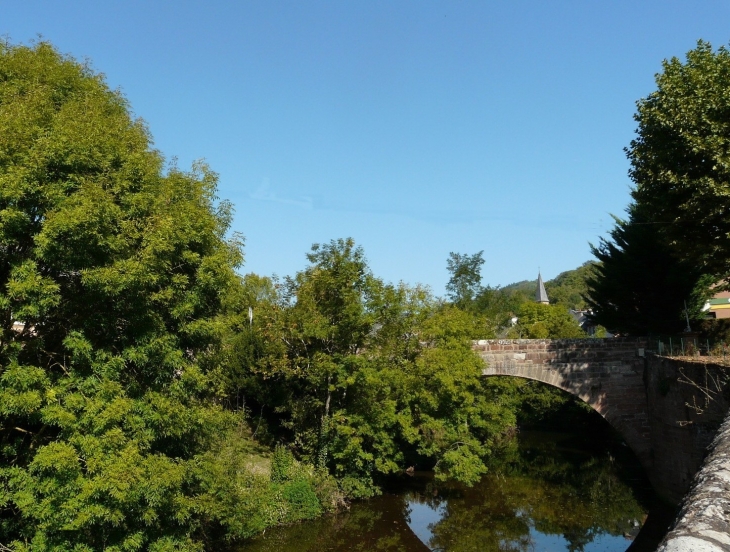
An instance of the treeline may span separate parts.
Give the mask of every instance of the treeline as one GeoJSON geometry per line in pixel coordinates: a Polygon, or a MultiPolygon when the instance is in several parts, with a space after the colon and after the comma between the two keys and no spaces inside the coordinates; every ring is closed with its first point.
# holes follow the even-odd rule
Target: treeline
{"type": "Polygon", "coordinates": [[[371,273],[362,250],[347,238],[313,247],[304,270],[280,281],[253,275],[237,275],[244,257],[239,237],[228,237],[232,206],[216,199],[217,175],[202,163],[187,171],[163,161],[142,121],[132,118],[126,99],[106,86],[103,76],[41,42],[32,47],[0,44],[0,548],[18,551],[196,550],[220,548],[225,542],[253,535],[272,525],[311,518],[341,505],[344,500],[375,494],[387,478],[415,466],[433,468],[440,477],[474,483],[486,469],[485,461],[514,431],[523,397],[481,377],[481,362],[471,350],[471,338],[492,336],[480,315],[440,300],[423,288],[387,284],[371,273]]]}
{"type": "Polygon", "coordinates": [[[728,288],[730,265],[730,220],[727,215],[730,205],[730,166],[727,159],[730,140],[728,89],[730,85],[730,53],[724,46],[714,51],[709,43],[700,41],[695,49],[687,53],[685,62],[675,58],[663,61],[663,71],[656,76],[657,90],[637,102],[637,135],[626,150],[631,166],[629,174],[633,182],[632,201],[623,220],[618,218],[609,238],[601,240],[592,252],[600,262],[589,282],[588,304],[595,310],[595,319],[610,330],[627,335],[677,334],[686,328],[688,317],[694,330],[701,329],[709,334],[726,331],[724,326],[703,321],[702,304],[716,291],[728,288]]]}
{"type": "Polygon", "coordinates": [[[385,476],[400,473],[412,466],[434,468],[438,476],[474,483],[485,470],[483,460],[515,423],[514,409],[501,407],[495,400],[495,389],[481,377],[481,361],[471,350],[471,337],[480,332],[476,318],[433,297],[425,288],[386,284],[370,272],[362,250],[350,238],[314,246],[308,255],[309,265],[293,277],[275,281],[250,274],[242,280],[240,305],[253,305],[253,319],[243,316],[231,335],[220,366],[230,366],[227,393],[236,395],[235,404],[244,405],[255,416],[253,421],[271,441],[283,441],[302,459],[333,474],[349,497],[372,496],[385,476]]]}
{"type": "Polygon", "coordinates": [[[332,507],[340,492],[330,475],[295,461],[286,450],[272,456],[253,441],[241,413],[226,407],[226,366],[220,361],[237,312],[236,296],[241,284],[235,269],[243,262],[240,240],[227,238],[232,206],[215,199],[217,176],[201,163],[188,172],[164,163],[143,122],[132,118],[126,100],[106,85],[102,76],[43,42],[31,47],[9,45],[0,43],[0,549],[18,551],[167,550],[200,550],[221,540],[252,535],[273,524],[308,518],[332,507]]]}
{"type": "Polygon", "coordinates": [[[142,120],[132,118],[126,99],[106,85],[103,76],[42,42],[30,47],[0,43],[0,548],[21,551],[203,550],[258,533],[272,525],[311,518],[338,507],[347,499],[374,495],[389,478],[413,467],[434,469],[438,477],[473,483],[486,471],[486,460],[507,442],[519,424],[532,423],[573,403],[561,393],[520,380],[481,378],[481,362],[471,349],[471,339],[497,337],[552,338],[585,336],[567,310],[589,304],[601,325],[630,334],[676,327],[684,299],[701,296],[707,281],[722,281],[727,269],[727,107],[722,100],[730,54],[701,43],[684,65],[672,59],[658,79],[659,91],[639,104],[639,135],[629,150],[636,187],[630,214],[595,251],[600,263],[587,264],[546,284],[553,304],[537,305],[524,285],[495,288],[481,285],[482,255],[450,254],[448,300],[438,299],[425,288],[388,284],[371,273],[363,251],[349,238],[313,246],[302,271],[281,280],[238,273],[243,261],[242,239],[229,235],[232,206],[216,199],[217,175],[202,163],[187,171],[164,161],[142,120]]]}
{"type": "Polygon", "coordinates": [[[454,306],[472,315],[475,319],[475,327],[479,328],[478,335],[474,335],[475,339],[496,337],[534,339],[583,338],[587,336],[569,310],[582,310],[586,307],[587,283],[594,272],[594,263],[588,262],[576,269],[562,273],[553,280],[544,284],[550,300],[550,305],[536,304],[537,281],[523,281],[503,287],[482,286],[481,266],[485,263],[483,251],[473,254],[450,253],[447,263],[450,279],[446,287],[448,298],[454,306]]]}

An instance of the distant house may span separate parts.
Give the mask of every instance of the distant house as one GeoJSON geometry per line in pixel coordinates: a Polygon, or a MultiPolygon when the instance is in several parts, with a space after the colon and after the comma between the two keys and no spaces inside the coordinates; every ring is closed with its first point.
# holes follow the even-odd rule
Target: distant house
{"type": "MultiPolygon", "coordinates": [[[[17,333],[22,334],[26,329],[26,323],[21,321],[14,321],[12,326],[12,330],[17,333]]],[[[28,335],[35,336],[37,335],[34,325],[27,328],[28,335]]]]}
{"type": "Polygon", "coordinates": [[[721,291],[717,293],[710,299],[706,302],[702,310],[706,313],[706,317],[712,319],[721,319],[730,318],[730,291],[721,291]]]}
{"type": "MultiPolygon", "coordinates": [[[[585,333],[590,336],[594,336],[598,325],[594,321],[591,316],[593,312],[589,309],[581,310],[570,309],[569,312],[574,319],[585,333]]],[[[607,334],[606,337],[612,337],[612,334],[607,334]]]]}

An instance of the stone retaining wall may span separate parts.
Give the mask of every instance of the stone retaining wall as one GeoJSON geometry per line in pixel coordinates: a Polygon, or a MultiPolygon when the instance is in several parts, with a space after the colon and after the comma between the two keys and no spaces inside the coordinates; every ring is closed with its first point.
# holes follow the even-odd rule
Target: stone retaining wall
{"type": "Polygon", "coordinates": [[[652,453],[652,469],[648,473],[657,492],[672,502],[679,503],[688,491],[707,454],[708,448],[726,416],[730,402],[730,388],[727,383],[730,378],[730,368],[711,363],[700,362],[701,358],[695,359],[670,358],[651,355],[647,358],[646,382],[652,453]]]}
{"type": "Polygon", "coordinates": [[[711,452],[694,480],[692,489],[685,498],[682,508],[674,526],[667,535],[656,552],[730,552],[730,416],[728,416],[720,428],[711,446],[711,452]]]}

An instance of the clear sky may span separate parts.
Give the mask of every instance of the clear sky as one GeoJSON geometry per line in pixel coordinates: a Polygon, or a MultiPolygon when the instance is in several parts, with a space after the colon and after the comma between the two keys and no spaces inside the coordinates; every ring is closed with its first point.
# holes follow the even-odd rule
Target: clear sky
{"type": "Polygon", "coordinates": [[[610,2],[514,0],[494,1],[282,1],[0,0],[0,32],[18,44],[41,36],[75,58],[86,58],[128,97],[135,114],[147,120],[158,149],[185,169],[202,157],[220,176],[219,195],[236,206],[234,229],[246,235],[246,272],[287,275],[303,269],[310,244],[348,236],[364,247],[374,273],[388,281],[429,284],[437,295],[444,293],[448,252],[473,253],[484,249],[483,283],[497,286],[536,277],[539,266],[547,280],[590,259],[589,244],[612,228],[611,213],[621,215],[629,200],[628,163],[622,150],[633,138],[635,101],[651,92],[663,58],[682,57],[701,38],[717,46],[730,42],[730,3],[726,1],[614,0],[610,2]]]}

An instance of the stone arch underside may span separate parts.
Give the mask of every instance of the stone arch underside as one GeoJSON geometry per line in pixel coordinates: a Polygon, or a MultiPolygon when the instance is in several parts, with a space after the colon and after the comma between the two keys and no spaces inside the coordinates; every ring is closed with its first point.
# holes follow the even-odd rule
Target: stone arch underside
{"type": "Polygon", "coordinates": [[[652,466],[650,432],[647,399],[643,378],[644,361],[641,355],[646,344],[643,340],[624,338],[602,339],[548,340],[482,340],[474,342],[473,348],[485,362],[484,376],[512,376],[539,381],[566,391],[587,403],[618,431],[646,469],[652,466]]]}

